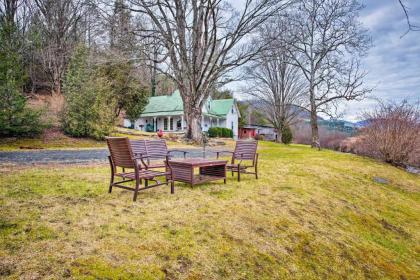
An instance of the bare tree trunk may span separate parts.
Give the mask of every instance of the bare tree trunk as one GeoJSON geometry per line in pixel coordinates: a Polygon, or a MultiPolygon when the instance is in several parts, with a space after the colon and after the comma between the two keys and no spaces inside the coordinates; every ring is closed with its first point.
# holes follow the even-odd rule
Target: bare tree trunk
{"type": "Polygon", "coordinates": [[[61,74],[59,70],[57,69],[56,68],[53,74],[52,89],[53,94],[61,95],[61,74]]]}
{"type": "Polygon", "coordinates": [[[276,142],[278,143],[282,143],[282,130],[284,129],[280,128],[277,128],[277,135],[276,142]]]}
{"type": "Polygon", "coordinates": [[[198,106],[193,106],[193,104],[188,100],[189,101],[184,101],[184,114],[186,122],[187,127],[186,136],[187,138],[197,142],[200,143],[202,139],[202,134],[201,121],[202,115],[201,108],[198,106]]]}
{"type": "Polygon", "coordinates": [[[317,119],[317,112],[314,99],[311,102],[311,118],[310,120],[311,124],[312,136],[312,140],[311,147],[313,148],[317,148],[320,150],[321,148],[319,138],[318,126],[317,119]]]}
{"type": "Polygon", "coordinates": [[[153,50],[153,67],[151,73],[151,96],[156,96],[156,91],[157,79],[156,81],[157,75],[157,66],[158,52],[157,47],[154,47],[153,50]]]}
{"type": "Polygon", "coordinates": [[[188,114],[185,110],[185,116],[187,123],[187,128],[186,137],[195,141],[199,143],[200,143],[202,138],[201,121],[201,116],[197,116],[196,114],[188,114]]]}

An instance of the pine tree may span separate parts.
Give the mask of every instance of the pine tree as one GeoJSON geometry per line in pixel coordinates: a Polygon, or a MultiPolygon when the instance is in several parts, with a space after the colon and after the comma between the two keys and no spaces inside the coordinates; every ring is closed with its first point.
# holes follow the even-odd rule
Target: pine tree
{"type": "Polygon", "coordinates": [[[109,57],[108,62],[102,66],[101,73],[109,82],[111,86],[111,92],[116,105],[114,111],[116,117],[118,117],[122,111],[125,111],[126,116],[133,121],[139,117],[148,101],[148,90],[142,86],[137,77],[135,61],[136,47],[136,40],[134,34],[132,21],[130,12],[123,0],[116,0],[114,4],[114,10],[111,18],[110,37],[111,57],[109,57]]]}
{"type": "Polygon", "coordinates": [[[89,55],[88,50],[84,45],[80,45],[76,49],[70,61],[64,81],[64,87],[65,105],[62,117],[62,124],[64,132],[75,137],[91,137],[97,139],[101,139],[110,134],[113,128],[115,122],[115,118],[112,109],[115,104],[110,93],[110,85],[104,78],[99,75],[97,70],[93,66],[89,64],[89,55]]]}
{"type": "Polygon", "coordinates": [[[16,25],[13,21],[13,17],[0,17],[0,108],[0,136],[33,136],[42,132],[45,126],[40,120],[41,112],[28,108],[26,98],[23,94],[23,86],[25,82],[26,76],[24,69],[24,65],[21,52],[22,48],[22,39],[20,36],[19,31],[16,25]]]}

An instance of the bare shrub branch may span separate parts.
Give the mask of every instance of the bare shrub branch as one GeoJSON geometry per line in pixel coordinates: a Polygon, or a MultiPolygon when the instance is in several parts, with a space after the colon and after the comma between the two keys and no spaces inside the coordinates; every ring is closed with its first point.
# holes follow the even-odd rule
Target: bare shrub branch
{"type": "Polygon", "coordinates": [[[368,125],[362,130],[361,135],[363,141],[367,144],[368,148],[365,153],[389,163],[399,166],[405,166],[408,164],[420,165],[420,115],[419,104],[411,105],[405,101],[400,103],[379,103],[378,108],[369,113],[365,113],[364,117],[368,120],[368,125]]]}

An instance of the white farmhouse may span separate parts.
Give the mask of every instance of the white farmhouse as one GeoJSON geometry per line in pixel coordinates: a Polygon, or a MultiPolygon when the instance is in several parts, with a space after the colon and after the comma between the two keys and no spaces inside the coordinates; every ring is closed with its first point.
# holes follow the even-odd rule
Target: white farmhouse
{"type": "MultiPolygon", "coordinates": [[[[148,103],[140,117],[133,125],[128,119],[124,119],[124,126],[143,131],[156,131],[160,130],[168,132],[184,132],[186,128],[186,123],[184,119],[183,101],[178,90],[171,95],[165,96],[158,96],[150,97],[148,103]]],[[[225,127],[233,130],[234,138],[237,139],[238,135],[238,121],[240,114],[236,103],[234,99],[226,99],[214,100],[209,97],[202,109],[202,130],[207,132],[210,127],[225,127]]]]}

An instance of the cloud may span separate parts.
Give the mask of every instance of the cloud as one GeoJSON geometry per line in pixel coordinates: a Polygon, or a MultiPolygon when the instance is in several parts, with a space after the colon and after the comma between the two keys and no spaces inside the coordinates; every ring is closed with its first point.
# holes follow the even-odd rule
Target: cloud
{"type": "MultiPolygon", "coordinates": [[[[370,31],[373,41],[373,46],[366,57],[363,60],[363,65],[369,73],[366,80],[366,84],[375,88],[370,96],[385,101],[397,101],[406,100],[410,102],[416,102],[420,100],[420,32],[410,32],[401,38],[407,29],[407,23],[402,9],[399,5],[397,0],[389,1],[370,1],[365,2],[366,7],[361,16],[361,21],[370,31]]],[[[358,119],[362,112],[371,109],[375,106],[375,102],[371,98],[360,102],[355,102],[343,103],[340,107],[344,113],[345,119],[352,120],[358,119]]],[[[405,1],[410,8],[410,15],[413,22],[416,18],[420,18],[420,1],[405,1]]]]}

